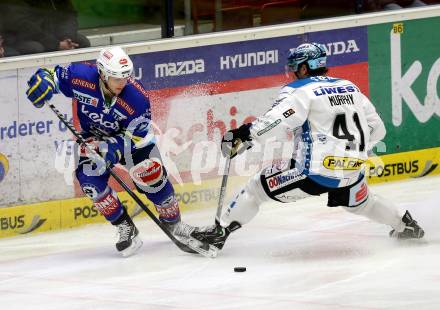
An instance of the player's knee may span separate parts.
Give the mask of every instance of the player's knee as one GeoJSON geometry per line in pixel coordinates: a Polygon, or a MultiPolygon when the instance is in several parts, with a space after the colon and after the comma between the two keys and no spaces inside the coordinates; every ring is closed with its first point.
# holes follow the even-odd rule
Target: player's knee
{"type": "Polygon", "coordinates": [[[271,198],[267,193],[263,187],[261,174],[256,174],[248,181],[245,187],[245,191],[250,195],[254,197],[255,197],[255,199],[261,203],[267,201],[271,198]]]}
{"type": "Polygon", "coordinates": [[[84,182],[79,184],[84,194],[89,198],[94,201],[98,201],[100,199],[109,191],[109,187],[105,184],[104,186],[102,185],[90,182],[84,182]]]}
{"type": "Polygon", "coordinates": [[[105,191],[107,190],[108,186],[107,182],[109,178],[97,177],[92,177],[85,175],[79,168],[76,172],[76,176],[82,190],[85,195],[94,201],[100,199],[105,191]]]}
{"type": "Polygon", "coordinates": [[[166,170],[163,165],[161,160],[158,158],[148,158],[130,168],[129,173],[132,179],[135,184],[141,191],[146,192],[152,189],[158,189],[164,186],[167,180],[167,174],[166,170]]]}
{"type": "Polygon", "coordinates": [[[351,213],[359,215],[363,215],[369,213],[370,209],[373,207],[375,199],[376,199],[374,195],[370,194],[359,204],[352,206],[343,206],[344,210],[345,210],[351,213]]]}

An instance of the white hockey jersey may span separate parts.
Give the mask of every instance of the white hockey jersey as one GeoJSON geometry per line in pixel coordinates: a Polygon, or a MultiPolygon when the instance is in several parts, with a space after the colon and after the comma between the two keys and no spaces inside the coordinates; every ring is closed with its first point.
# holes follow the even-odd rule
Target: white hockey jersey
{"type": "Polygon", "coordinates": [[[271,109],[252,123],[251,134],[253,140],[262,143],[268,138],[273,136],[282,137],[285,130],[294,130],[296,168],[300,169],[313,180],[322,185],[334,188],[348,186],[357,181],[364,173],[364,163],[368,158],[367,153],[374,145],[385,136],[385,128],[383,123],[369,99],[361,93],[358,87],[348,80],[322,76],[318,76],[294,81],[282,88],[276,101],[271,109]]]}

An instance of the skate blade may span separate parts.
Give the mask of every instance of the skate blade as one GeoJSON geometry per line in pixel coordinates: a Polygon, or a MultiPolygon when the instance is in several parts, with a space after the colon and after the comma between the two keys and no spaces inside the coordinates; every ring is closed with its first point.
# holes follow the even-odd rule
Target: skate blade
{"type": "Polygon", "coordinates": [[[132,239],[132,243],[130,247],[127,248],[120,252],[123,257],[128,257],[136,253],[140,248],[143,244],[142,240],[138,237],[140,236],[136,236],[136,237],[132,239]]]}
{"type": "Polygon", "coordinates": [[[208,244],[204,244],[198,240],[193,238],[189,238],[184,240],[179,240],[183,243],[196,252],[208,258],[213,258],[217,257],[218,252],[217,248],[213,246],[208,244]]]}

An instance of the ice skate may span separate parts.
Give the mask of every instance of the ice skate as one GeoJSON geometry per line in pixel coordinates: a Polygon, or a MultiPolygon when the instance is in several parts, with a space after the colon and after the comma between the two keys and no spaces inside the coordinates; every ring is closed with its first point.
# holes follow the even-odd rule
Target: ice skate
{"type": "Polygon", "coordinates": [[[173,235],[177,239],[181,242],[180,249],[188,253],[196,254],[200,254],[206,257],[212,258],[216,257],[217,253],[217,249],[211,246],[207,243],[205,243],[193,238],[190,234],[197,229],[198,229],[180,220],[174,223],[162,222],[165,226],[173,235]]]}
{"type": "Polygon", "coordinates": [[[406,212],[402,218],[403,223],[405,223],[405,229],[401,232],[397,232],[397,231],[393,229],[390,233],[390,237],[400,239],[419,239],[423,237],[424,235],[424,231],[411,216],[409,212],[407,210],[406,212]]]}
{"type": "Polygon", "coordinates": [[[194,238],[202,242],[207,243],[213,246],[219,250],[223,248],[226,240],[231,232],[241,227],[241,225],[237,222],[232,222],[228,227],[224,228],[218,223],[214,224],[214,225],[201,228],[194,230],[191,235],[194,238]]]}
{"type": "Polygon", "coordinates": [[[142,245],[142,241],[138,235],[139,233],[138,229],[135,226],[131,218],[127,216],[119,223],[115,224],[118,229],[118,236],[119,238],[116,244],[116,249],[120,252],[123,257],[127,257],[133,255],[142,245]]]}
{"type": "Polygon", "coordinates": [[[194,227],[179,220],[178,222],[173,223],[163,222],[163,223],[167,228],[175,237],[180,238],[190,238],[191,233],[194,231],[195,227],[194,227]]]}

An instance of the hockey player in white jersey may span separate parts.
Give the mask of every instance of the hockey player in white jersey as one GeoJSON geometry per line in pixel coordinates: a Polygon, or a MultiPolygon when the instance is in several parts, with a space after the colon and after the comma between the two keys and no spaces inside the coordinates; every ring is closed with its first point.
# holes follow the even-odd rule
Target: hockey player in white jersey
{"type": "Polygon", "coordinates": [[[233,157],[242,151],[251,147],[254,142],[263,143],[269,137],[283,137],[283,131],[290,130],[294,132],[295,152],[292,159],[266,168],[249,180],[245,186],[224,211],[216,225],[192,232],[193,237],[211,244],[221,249],[230,233],[250,221],[257,213],[262,203],[271,200],[288,203],[314,195],[328,194],[328,206],[333,207],[340,206],[352,213],[364,216],[374,221],[392,226],[390,237],[403,239],[423,237],[424,232],[407,210],[403,215],[394,204],[370,192],[366,181],[364,163],[368,157],[367,152],[385,136],[385,126],[369,99],[351,81],[327,76],[326,53],[322,45],[315,43],[308,43],[291,50],[288,59],[288,68],[297,79],[283,87],[271,109],[253,122],[227,132],[222,141],[222,151],[224,156],[233,157]]]}

